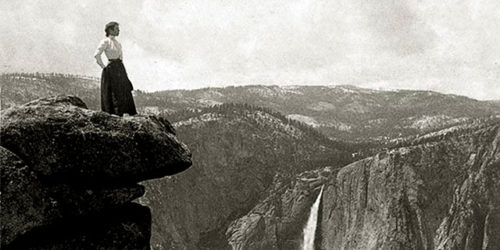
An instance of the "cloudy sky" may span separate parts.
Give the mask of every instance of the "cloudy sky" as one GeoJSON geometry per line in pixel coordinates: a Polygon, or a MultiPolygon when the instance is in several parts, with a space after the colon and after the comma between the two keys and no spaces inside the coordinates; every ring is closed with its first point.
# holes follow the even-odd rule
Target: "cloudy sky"
{"type": "Polygon", "coordinates": [[[147,91],[171,89],[253,84],[299,85],[350,84],[363,87],[389,89],[426,89],[469,96],[478,99],[500,99],[500,0],[249,0],[171,0],[103,1],[1,0],[0,5],[0,72],[57,72],[99,76],[100,68],[95,62],[93,54],[100,40],[104,38],[104,24],[113,20],[120,23],[121,34],[118,38],[124,48],[124,63],[135,87],[147,91]]]}

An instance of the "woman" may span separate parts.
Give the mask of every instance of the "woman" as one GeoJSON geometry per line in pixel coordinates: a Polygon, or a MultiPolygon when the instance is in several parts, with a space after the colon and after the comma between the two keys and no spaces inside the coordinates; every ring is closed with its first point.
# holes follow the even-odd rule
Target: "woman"
{"type": "Polygon", "coordinates": [[[106,38],[102,40],[94,55],[98,64],[103,69],[101,79],[101,107],[103,111],[121,116],[126,113],[130,115],[134,115],[137,114],[133,98],[131,92],[133,88],[132,84],[129,79],[122,61],[123,58],[121,44],[115,39],[119,34],[119,24],[116,22],[109,22],[105,27],[106,38]],[[106,65],[102,62],[101,55],[103,51],[110,62],[106,65]]]}

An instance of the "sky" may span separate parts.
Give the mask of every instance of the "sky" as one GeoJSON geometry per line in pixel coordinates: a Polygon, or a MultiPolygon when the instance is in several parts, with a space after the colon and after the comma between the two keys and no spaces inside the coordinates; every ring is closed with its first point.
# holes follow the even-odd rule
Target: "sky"
{"type": "Polygon", "coordinates": [[[104,34],[104,25],[110,21],[118,21],[121,30],[118,39],[122,43],[125,67],[135,88],[148,91],[256,84],[271,85],[326,85],[347,84],[374,89],[410,89],[429,90],[462,95],[481,100],[500,99],[500,0],[406,0],[179,0],[122,0],[106,1],[0,0],[0,72],[55,72],[94,76],[100,76],[101,70],[92,56],[104,34]]]}

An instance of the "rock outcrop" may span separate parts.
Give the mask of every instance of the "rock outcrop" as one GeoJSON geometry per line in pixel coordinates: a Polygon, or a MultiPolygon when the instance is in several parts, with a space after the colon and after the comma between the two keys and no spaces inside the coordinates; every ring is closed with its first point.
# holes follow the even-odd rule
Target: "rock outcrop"
{"type": "Polygon", "coordinates": [[[168,121],[151,116],[120,117],[101,112],[88,110],[81,100],[72,96],[58,96],[37,100],[18,107],[13,107],[1,112],[0,151],[1,175],[1,241],[2,249],[73,249],[78,248],[91,249],[108,248],[125,249],[149,249],[149,241],[151,233],[151,215],[149,208],[130,202],[144,194],[144,187],[136,183],[141,181],[171,175],[186,170],[191,164],[191,154],[185,145],[176,138],[168,121]]]}

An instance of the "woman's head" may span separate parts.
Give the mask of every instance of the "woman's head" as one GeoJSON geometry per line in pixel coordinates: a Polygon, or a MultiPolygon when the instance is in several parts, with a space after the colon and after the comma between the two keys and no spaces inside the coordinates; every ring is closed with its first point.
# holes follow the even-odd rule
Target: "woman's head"
{"type": "Polygon", "coordinates": [[[109,22],[109,23],[105,25],[105,29],[106,37],[109,37],[107,36],[112,35],[117,36],[119,33],[119,25],[118,23],[113,21],[114,22],[109,22]]]}

